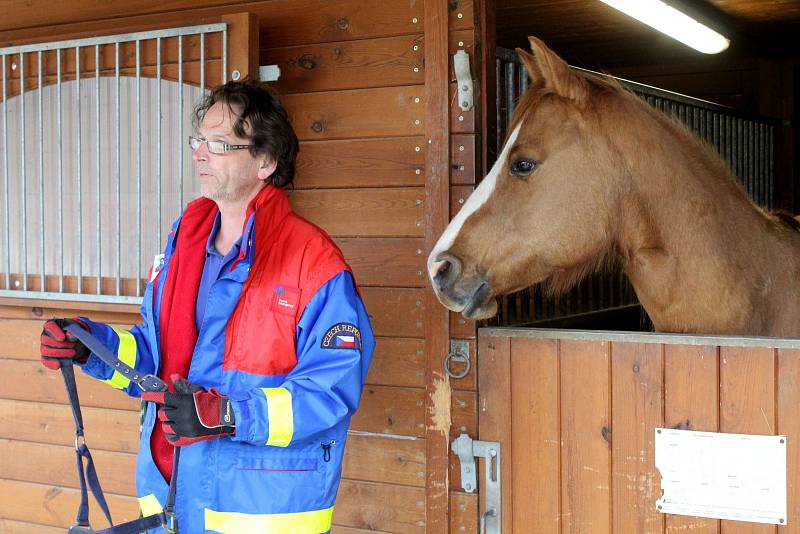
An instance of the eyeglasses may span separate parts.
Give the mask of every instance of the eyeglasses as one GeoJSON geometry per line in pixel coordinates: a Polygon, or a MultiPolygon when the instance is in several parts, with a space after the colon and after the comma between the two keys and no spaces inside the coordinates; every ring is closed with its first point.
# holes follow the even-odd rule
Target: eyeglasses
{"type": "Polygon", "coordinates": [[[191,136],[189,138],[189,145],[193,152],[194,151],[198,150],[202,144],[206,144],[208,151],[213,154],[220,155],[225,154],[232,151],[245,149],[255,146],[250,144],[244,145],[235,145],[229,144],[223,141],[211,141],[191,136]]]}

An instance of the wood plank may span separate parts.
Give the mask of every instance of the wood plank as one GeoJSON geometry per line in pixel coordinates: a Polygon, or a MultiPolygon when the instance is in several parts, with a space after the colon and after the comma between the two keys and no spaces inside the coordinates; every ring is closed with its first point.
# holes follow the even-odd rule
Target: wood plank
{"type": "Polygon", "coordinates": [[[226,65],[228,74],[226,79],[234,79],[233,72],[238,71],[241,78],[251,77],[258,78],[259,72],[259,29],[257,16],[252,13],[243,12],[232,14],[227,14],[222,17],[222,21],[228,25],[227,48],[227,60],[226,65]]]}
{"type": "MultiPolygon", "coordinates": [[[[343,0],[333,4],[324,0],[308,0],[301,2],[290,0],[278,0],[267,2],[228,0],[217,6],[199,8],[197,4],[186,0],[172,0],[156,4],[143,0],[122,4],[98,4],[89,0],[82,0],[68,10],[41,0],[25,5],[25,10],[0,22],[0,45],[5,46],[11,41],[16,42],[28,38],[26,42],[87,36],[104,29],[107,35],[119,27],[129,31],[140,31],[153,28],[217,22],[222,14],[248,11],[255,14],[259,20],[260,48],[274,47],[420,33],[422,25],[423,4],[416,0],[373,5],[356,0],[343,0]],[[50,25],[59,25],[55,31],[50,25]]],[[[459,20],[462,25],[467,21],[459,20]]]]}
{"type": "Polygon", "coordinates": [[[463,391],[453,390],[451,398],[451,411],[452,421],[449,435],[454,440],[462,431],[472,436],[477,435],[478,429],[477,393],[470,391],[463,391]]]}
{"type": "Polygon", "coordinates": [[[356,435],[348,435],[343,464],[343,474],[345,478],[376,482],[383,482],[391,484],[403,484],[409,486],[424,487],[425,477],[425,445],[423,439],[400,439],[371,435],[356,435]]]}
{"type": "MultiPolygon", "coordinates": [[[[74,441],[74,423],[69,405],[0,399],[0,438],[72,447],[74,441]]],[[[134,453],[138,450],[139,436],[139,413],[134,411],[87,407],[81,407],[89,445],[94,452],[101,450],[134,453]]]]}
{"type": "MultiPolygon", "coordinates": [[[[17,480],[60,487],[80,489],[79,481],[75,468],[75,450],[71,447],[0,439],[0,455],[5,458],[24,458],[26,461],[6,462],[0,463],[0,479],[17,480]]],[[[135,481],[136,454],[112,452],[101,450],[92,450],[92,455],[104,493],[135,497],[136,493],[135,481]]]]}
{"type": "Polygon", "coordinates": [[[477,336],[477,322],[466,319],[461,313],[449,312],[449,319],[451,334],[451,338],[466,339],[475,339],[477,336]]]}
{"type": "MultiPolygon", "coordinates": [[[[720,347],[720,432],[774,435],[777,427],[776,410],[775,380],[776,364],[775,349],[763,348],[720,347]]],[[[743,534],[776,533],[776,526],[755,523],[723,520],[720,525],[720,533],[725,534],[743,534]]]]}
{"type": "Polygon", "coordinates": [[[474,11],[474,0],[456,0],[448,4],[449,12],[449,28],[452,30],[461,30],[471,28],[475,26],[474,11]]]}
{"type": "Polygon", "coordinates": [[[290,196],[291,204],[296,212],[322,228],[332,236],[341,237],[421,237],[424,231],[423,224],[424,209],[423,204],[423,190],[419,188],[382,189],[312,190],[296,190],[290,196]]]}
{"type": "Polygon", "coordinates": [[[367,378],[367,384],[374,385],[416,387],[424,387],[425,380],[424,371],[424,340],[407,338],[391,338],[381,337],[376,339],[376,348],[367,378]]]}
{"type": "Polygon", "coordinates": [[[297,175],[294,182],[297,189],[324,188],[394,187],[399,186],[424,186],[425,181],[424,162],[426,148],[423,137],[409,137],[317,141],[305,141],[301,143],[297,163],[297,175]]]}
{"type": "MultiPolygon", "coordinates": [[[[342,526],[390,532],[419,533],[424,531],[425,516],[423,491],[419,488],[348,480],[343,480],[340,486],[334,516],[334,523],[342,526]]],[[[30,522],[34,524],[67,528],[73,523],[80,497],[78,489],[38,484],[29,482],[0,479],[0,499],[17,504],[12,507],[4,507],[0,513],[6,520],[30,522]]],[[[110,494],[106,495],[114,520],[119,523],[135,519],[138,515],[138,504],[135,498],[110,494]]],[[[102,515],[91,500],[90,513],[95,528],[106,527],[107,523],[101,519],[102,515]]]]}
{"type": "Polygon", "coordinates": [[[419,389],[376,386],[366,386],[363,391],[360,408],[352,419],[351,430],[405,436],[425,437],[424,412],[423,403],[424,390],[419,389]]]}
{"type": "Polygon", "coordinates": [[[612,501],[614,505],[612,532],[635,532],[639,534],[661,534],[664,530],[664,517],[656,508],[654,504],[661,495],[660,477],[655,465],[654,429],[663,426],[663,345],[635,343],[614,343],[611,348],[612,360],[612,410],[613,432],[618,439],[612,439],[612,501]]]}
{"type": "Polygon", "coordinates": [[[461,185],[457,186],[451,186],[450,205],[451,220],[458,213],[465,203],[467,199],[474,190],[474,186],[466,185],[461,185]]]}
{"type": "MultiPolygon", "coordinates": [[[[422,398],[422,389],[379,386],[368,386],[364,392],[360,409],[354,417],[352,429],[371,432],[424,437],[422,398]]],[[[11,360],[0,360],[0,374],[7,385],[2,393],[6,400],[14,400],[65,405],[67,401],[60,373],[45,368],[35,361],[11,360]]],[[[139,401],[99,381],[79,372],[76,376],[82,407],[109,408],[133,411],[138,415],[139,401]]]]}
{"type": "Polygon", "coordinates": [[[360,291],[369,314],[374,333],[379,336],[402,337],[423,337],[423,319],[426,313],[424,303],[424,295],[422,289],[388,288],[380,288],[364,287],[360,291]]]}
{"type": "Polygon", "coordinates": [[[97,303],[83,303],[71,301],[66,302],[31,299],[16,299],[2,298],[0,302],[0,316],[4,319],[31,319],[44,321],[48,318],[57,317],[71,317],[81,315],[91,315],[92,319],[100,322],[113,323],[133,324],[142,319],[138,312],[140,305],[113,305],[97,303]],[[113,310],[123,310],[121,312],[113,310]]]}
{"type": "Polygon", "coordinates": [[[469,111],[462,111],[459,105],[457,94],[457,83],[451,83],[449,88],[450,100],[450,131],[457,134],[471,134],[476,133],[476,108],[473,106],[469,111]]]}
{"type": "MultiPolygon", "coordinates": [[[[342,476],[351,479],[422,487],[424,483],[424,441],[412,439],[396,439],[372,435],[356,435],[348,436],[342,476]]],[[[25,461],[0,463],[0,478],[33,482],[73,488],[79,488],[77,477],[74,471],[73,429],[69,429],[56,435],[33,436],[38,439],[47,439],[47,444],[29,440],[30,430],[23,428],[23,435],[0,438],[0,453],[6,458],[25,458],[25,461]]],[[[138,435],[124,443],[120,444],[118,439],[104,440],[112,433],[111,429],[96,425],[87,420],[88,438],[104,491],[122,495],[135,496],[134,478],[138,435]],[[114,445],[131,452],[110,450],[114,445]]],[[[116,424],[126,434],[138,432],[138,419],[116,424]]],[[[35,416],[35,423],[66,425],[62,417],[50,421],[41,416],[35,416]]],[[[33,426],[26,421],[22,426],[33,426]]]]}
{"type": "Polygon", "coordinates": [[[270,48],[260,51],[266,64],[277,64],[281,70],[281,77],[272,85],[283,94],[362,88],[422,84],[424,77],[423,47],[422,34],[376,39],[339,42],[280,48],[270,48]]]}
{"type": "Polygon", "coordinates": [[[426,280],[425,258],[423,254],[423,240],[418,238],[338,238],[334,239],[344,254],[346,260],[353,270],[358,286],[424,287],[426,280]]]}
{"type": "MultiPolygon", "coordinates": [[[[718,431],[719,403],[719,380],[717,347],[709,346],[664,345],[664,401],[665,427],[702,431],[718,431]]],[[[677,533],[689,530],[700,533],[715,534],[719,532],[719,521],[712,519],[668,514],[665,518],[665,532],[670,533],[677,533]]]]}
{"type": "Polygon", "coordinates": [[[280,97],[288,113],[299,140],[341,139],[369,137],[417,136],[424,132],[424,113],[423,98],[424,87],[419,85],[286,95],[280,97]]]}
{"type": "Polygon", "coordinates": [[[426,516],[424,490],[420,488],[405,486],[343,480],[339,488],[333,521],[338,525],[369,530],[382,530],[390,532],[417,534],[425,531],[426,516]]]}
{"type": "Polygon", "coordinates": [[[800,404],[800,383],[796,380],[800,373],[800,350],[778,349],[778,388],[777,405],[778,426],[776,430],[778,434],[787,436],[787,509],[788,521],[786,525],[777,531],[783,534],[795,534],[800,533],[800,480],[800,420],[797,416],[797,408],[800,404]]]}
{"type": "Polygon", "coordinates": [[[451,136],[451,160],[450,183],[460,185],[474,185],[476,181],[476,135],[472,134],[455,134],[451,136]]]}
{"type": "MultiPolygon", "coordinates": [[[[0,515],[5,519],[35,523],[35,524],[67,528],[73,524],[80,499],[80,490],[28,482],[0,479],[0,498],[4,502],[14,502],[15,506],[4,506],[0,511],[0,515]]],[[[137,499],[108,493],[106,499],[115,523],[121,523],[136,519],[139,513],[137,499]]],[[[92,498],[90,498],[90,517],[94,528],[105,528],[109,526],[103,515],[92,498]]]]}
{"type": "MultiPolygon", "coordinates": [[[[512,410],[510,338],[481,335],[478,339],[478,359],[479,425],[479,439],[487,441],[496,441],[500,443],[501,453],[505,460],[501,460],[502,503],[501,524],[502,532],[512,532],[512,489],[514,485],[514,478],[510,458],[514,458],[512,435],[512,410]]],[[[480,500],[479,515],[486,511],[485,495],[481,494],[480,500]]],[[[482,460],[478,469],[479,474],[485,472],[482,460]]]]}
{"type": "Polygon", "coordinates": [[[451,512],[450,525],[450,534],[458,534],[478,532],[478,497],[476,493],[468,494],[460,492],[450,492],[450,508],[451,512]]]}
{"type": "Polygon", "coordinates": [[[511,396],[513,400],[511,449],[519,452],[510,458],[512,473],[520,473],[513,480],[513,486],[510,492],[513,502],[513,532],[560,532],[561,526],[560,507],[561,479],[559,470],[561,446],[559,412],[559,375],[558,344],[556,340],[515,338],[511,340],[511,396]]]}
{"type": "MultiPolygon", "coordinates": [[[[3,397],[8,399],[56,404],[68,404],[67,397],[61,373],[44,367],[38,361],[12,360],[0,359],[0,376],[4,377],[3,397]]],[[[82,407],[109,408],[139,412],[139,400],[128,396],[124,393],[88,376],[79,370],[75,375],[82,407]]]]}
{"type": "Polygon", "coordinates": [[[609,343],[603,342],[561,340],[559,345],[561,364],[561,416],[562,456],[561,470],[562,484],[561,500],[563,524],[562,529],[578,532],[590,532],[597,534],[611,532],[610,451],[610,392],[609,343]]]}

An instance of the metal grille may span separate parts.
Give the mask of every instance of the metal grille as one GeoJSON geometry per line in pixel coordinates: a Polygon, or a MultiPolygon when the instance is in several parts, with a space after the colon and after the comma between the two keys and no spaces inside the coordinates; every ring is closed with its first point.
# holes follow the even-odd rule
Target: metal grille
{"type": "MultiPolygon", "coordinates": [[[[621,84],[638,95],[653,107],[675,116],[700,136],[715,147],[756,203],[768,209],[774,206],[774,122],[763,118],[747,117],[723,106],[629,81],[618,79],[621,84]]],[[[500,326],[523,325],[610,310],[621,310],[639,305],[634,290],[622,272],[590,276],[571,291],[556,300],[545,298],[538,285],[501,298],[499,313],[490,323],[500,326]]],[[[519,96],[528,88],[529,78],[515,52],[498,47],[496,58],[496,125],[495,154],[500,154],[519,96]]]]}
{"type": "Polygon", "coordinates": [[[199,100],[205,88],[226,81],[227,24],[216,24],[85,39],[0,48],[2,100],[0,148],[3,230],[0,234],[0,297],[18,297],[64,300],[139,303],[153,256],[163,248],[163,236],[188,199],[198,195],[196,181],[186,179],[186,169],[191,169],[191,153],[186,148],[186,137],[191,131],[189,106],[199,100]]]}

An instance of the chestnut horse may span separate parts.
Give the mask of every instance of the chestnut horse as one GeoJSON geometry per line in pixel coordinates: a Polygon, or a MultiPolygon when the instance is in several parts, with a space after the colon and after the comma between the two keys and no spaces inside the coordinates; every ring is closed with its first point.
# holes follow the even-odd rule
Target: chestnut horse
{"type": "Polygon", "coordinates": [[[800,231],[791,217],[766,213],[751,201],[716,152],[674,119],[659,112],[616,83],[593,75],[573,71],[538,39],[530,38],[533,54],[517,50],[533,82],[520,101],[507,140],[497,162],[446,229],[428,258],[428,273],[441,304],[472,319],[490,318],[497,313],[496,297],[542,282],[552,295],[572,287],[586,275],[615,261],[622,267],[658,331],[675,332],[800,337],[800,231]]]}

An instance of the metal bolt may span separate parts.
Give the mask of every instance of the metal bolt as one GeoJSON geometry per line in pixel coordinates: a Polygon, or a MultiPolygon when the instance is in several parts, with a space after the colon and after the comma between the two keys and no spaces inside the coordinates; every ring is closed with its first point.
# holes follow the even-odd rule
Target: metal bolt
{"type": "Polygon", "coordinates": [[[420,170],[419,168],[415,170],[415,174],[418,175],[422,174],[421,173],[421,168],[420,170]]]}
{"type": "Polygon", "coordinates": [[[460,165],[458,170],[460,171],[464,171],[465,170],[465,166],[464,165],[460,165]]]}
{"type": "Polygon", "coordinates": [[[417,255],[421,255],[422,253],[422,249],[417,249],[416,253],[417,255]]]}
{"type": "Polygon", "coordinates": [[[416,74],[417,73],[419,72],[419,68],[418,67],[414,67],[413,70],[416,74]]]}
{"type": "Polygon", "coordinates": [[[457,16],[458,19],[462,19],[463,18],[463,14],[462,13],[458,13],[457,16]]]}
{"type": "Polygon", "coordinates": [[[460,204],[464,204],[465,200],[464,198],[459,198],[458,203],[460,204]]]}
{"type": "Polygon", "coordinates": [[[416,24],[418,21],[419,20],[415,17],[413,18],[412,19],[412,23],[416,24]]]}
{"type": "Polygon", "coordinates": [[[231,77],[233,81],[236,81],[240,79],[241,77],[241,72],[238,70],[233,70],[231,74],[231,77]]]}
{"type": "Polygon", "coordinates": [[[459,145],[459,151],[462,152],[465,150],[465,149],[464,145],[459,145]]]}
{"type": "Polygon", "coordinates": [[[17,65],[16,62],[12,62],[11,65],[11,70],[14,71],[17,69],[17,65]]]}
{"type": "Polygon", "coordinates": [[[416,51],[420,48],[419,47],[418,45],[414,45],[413,48],[414,51],[416,51]]]}
{"type": "Polygon", "coordinates": [[[415,125],[419,125],[420,124],[420,120],[418,119],[417,118],[414,122],[415,125]]]}
{"type": "Polygon", "coordinates": [[[458,117],[458,121],[461,122],[465,121],[464,120],[464,116],[463,115],[459,115],[458,117]]]}
{"type": "Polygon", "coordinates": [[[420,102],[420,98],[419,97],[415,97],[414,100],[415,103],[419,103],[420,102]]]}
{"type": "Polygon", "coordinates": [[[491,457],[496,457],[497,455],[497,451],[494,449],[490,449],[490,451],[489,452],[491,457]]]}
{"type": "Polygon", "coordinates": [[[470,467],[465,467],[464,469],[465,473],[470,473],[471,471],[470,467]]]}
{"type": "Polygon", "coordinates": [[[415,202],[417,206],[421,205],[422,203],[421,199],[416,199],[416,202],[415,202]]]}
{"type": "Polygon", "coordinates": [[[463,47],[464,46],[464,42],[463,41],[459,41],[458,44],[459,47],[463,47]]]}
{"type": "Polygon", "coordinates": [[[415,152],[420,152],[421,148],[418,146],[415,147],[415,152]]]}
{"type": "Polygon", "coordinates": [[[422,271],[420,270],[417,271],[417,276],[422,276],[422,271]]]}
{"type": "Polygon", "coordinates": [[[415,225],[417,226],[415,227],[421,227],[421,223],[422,225],[421,221],[416,221],[415,225]]]}
{"type": "Polygon", "coordinates": [[[469,107],[469,103],[467,101],[463,101],[461,104],[461,107],[465,108],[469,107]]]}

